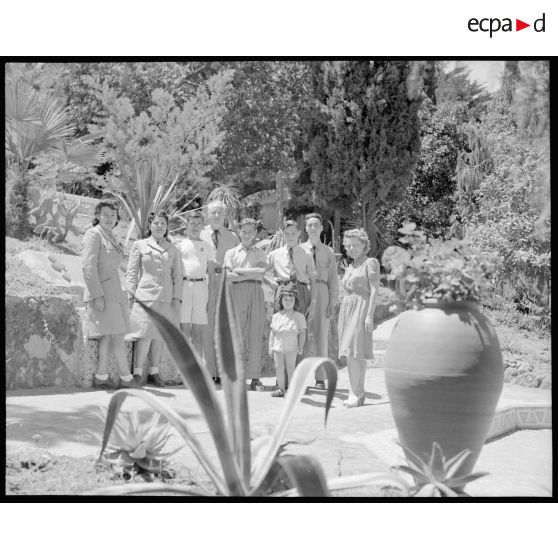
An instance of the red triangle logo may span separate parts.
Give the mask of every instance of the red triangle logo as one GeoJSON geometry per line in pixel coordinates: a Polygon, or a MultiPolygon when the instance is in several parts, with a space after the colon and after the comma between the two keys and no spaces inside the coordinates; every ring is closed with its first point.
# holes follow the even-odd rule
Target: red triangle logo
{"type": "Polygon", "coordinates": [[[516,31],[519,31],[526,28],[530,26],[530,24],[524,22],[518,19],[516,19],[516,31]]]}

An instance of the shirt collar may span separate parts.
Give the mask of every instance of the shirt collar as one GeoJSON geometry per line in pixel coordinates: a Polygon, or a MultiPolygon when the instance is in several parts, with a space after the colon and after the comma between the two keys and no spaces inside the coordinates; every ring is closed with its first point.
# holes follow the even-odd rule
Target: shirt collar
{"type": "Polygon", "coordinates": [[[156,249],[160,251],[165,251],[169,248],[170,243],[167,239],[163,238],[160,245],[157,242],[152,236],[148,236],[150,237],[147,237],[146,242],[149,246],[156,249]]]}

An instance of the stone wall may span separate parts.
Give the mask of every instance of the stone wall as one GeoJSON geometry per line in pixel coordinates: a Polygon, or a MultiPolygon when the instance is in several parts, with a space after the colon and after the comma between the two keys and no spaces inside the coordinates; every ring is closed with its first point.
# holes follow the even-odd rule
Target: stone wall
{"type": "MultiPolygon", "coordinates": [[[[29,388],[48,386],[91,388],[98,358],[98,340],[84,339],[82,326],[85,309],[72,295],[33,297],[21,297],[6,295],[6,389],[29,388]]],[[[273,312],[271,291],[266,287],[266,326],[262,334],[262,375],[269,378],[275,375],[273,360],[268,354],[269,326],[273,312]]],[[[344,366],[344,359],[337,359],[338,338],[337,333],[337,323],[339,307],[330,322],[329,355],[339,366],[344,366]]],[[[179,375],[177,367],[165,346],[162,357],[161,374],[164,380],[173,380],[179,375]]],[[[125,343],[129,366],[132,371],[133,343],[129,340],[125,343]]],[[[119,378],[116,365],[111,355],[108,373],[115,379],[119,378]]],[[[379,306],[374,317],[379,320],[385,312],[379,306]]],[[[143,372],[146,376],[149,364],[146,360],[143,372]]]]}
{"type": "Polygon", "coordinates": [[[81,325],[80,317],[73,304],[71,296],[53,297],[21,297],[6,295],[5,299],[6,373],[6,389],[25,388],[56,385],[60,386],[75,385],[75,374],[79,367],[79,356],[82,348],[81,325]]]}

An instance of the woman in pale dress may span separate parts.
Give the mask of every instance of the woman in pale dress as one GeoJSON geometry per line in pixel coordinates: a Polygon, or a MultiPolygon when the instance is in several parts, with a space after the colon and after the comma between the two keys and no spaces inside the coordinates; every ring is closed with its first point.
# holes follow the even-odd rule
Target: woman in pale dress
{"type": "Polygon", "coordinates": [[[97,370],[94,379],[94,386],[100,389],[118,389],[118,387],[133,387],[133,378],[129,371],[124,342],[124,336],[130,328],[126,298],[121,285],[118,269],[123,257],[123,248],[112,233],[112,229],[117,225],[119,217],[118,208],[114,202],[107,200],[98,203],[95,209],[95,216],[92,227],[86,232],[82,241],[82,252],[83,272],[85,284],[84,300],[87,306],[84,328],[87,338],[99,339],[99,356],[97,370]],[[115,358],[120,377],[120,384],[116,383],[109,377],[108,370],[109,356],[112,351],[115,358]]]}
{"type": "Polygon", "coordinates": [[[160,367],[163,344],[163,337],[154,321],[136,301],[138,300],[164,316],[178,327],[182,293],[182,265],[179,250],[168,238],[168,228],[169,218],[164,210],[149,214],[148,221],[149,230],[146,238],[137,240],[131,249],[126,276],[131,316],[131,337],[135,340],[134,363],[134,381],[138,384],[142,383],[142,372],[145,359],[150,353],[150,365],[147,382],[158,387],[166,385],[160,375],[160,367]]]}
{"type": "Polygon", "coordinates": [[[343,242],[348,256],[352,259],[352,263],[347,269],[342,281],[345,293],[340,310],[338,324],[339,346],[339,356],[346,356],[350,385],[350,397],[343,403],[348,407],[356,407],[364,405],[365,395],[364,384],[368,361],[373,359],[372,337],[375,300],[379,284],[380,268],[378,260],[366,256],[371,244],[367,234],[363,229],[352,229],[344,233],[343,242]]]}

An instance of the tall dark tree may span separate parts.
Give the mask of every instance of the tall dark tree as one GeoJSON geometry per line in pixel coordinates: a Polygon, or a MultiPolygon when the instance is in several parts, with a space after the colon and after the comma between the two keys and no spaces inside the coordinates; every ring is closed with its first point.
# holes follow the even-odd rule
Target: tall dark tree
{"type": "Polygon", "coordinates": [[[274,187],[276,174],[280,170],[287,172],[294,170],[295,153],[301,132],[301,114],[306,98],[308,64],[297,62],[278,62],[256,61],[231,63],[230,67],[234,70],[233,86],[226,104],[227,112],[222,123],[225,136],[218,153],[218,162],[212,174],[217,181],[230,181],[237,186],[243,195],[274,187]]]}
{"type": "Polygon", "coordinates": [[[357,61],[316,63],[313,68],[311,95],[314,99],[314,106],[309,115],[307,160],[312,169],[314,195],[324,203],[337,205],[346,211],[349,206],[353,218],[369,231],[372,241],[372,252],[377,253],[379,249],[377,221],[390,205],[400,200],[409,182],[418,157],[420,146],[418,114],[420,98],[409,96],[407,81],[411,70],[409,62],[357,61]]]}
{"type": "Polygon", "coordinates": [[[397,230],[405,220],[411,220],[429,236],[436,237],[443,237],[448,235],[454,209],[454,196],[456,188],[456,168],[460,154],[468,149],[468,140],[464,125],[468,117],[465,103],[445,103],[436,107],[426,100],[420,112],[421,132],[421,151],[411,184],[407,189],[403,200],[393,208],[386,220],[391,225],[386,232],[394,241],[398,237],[397,230]]]}

